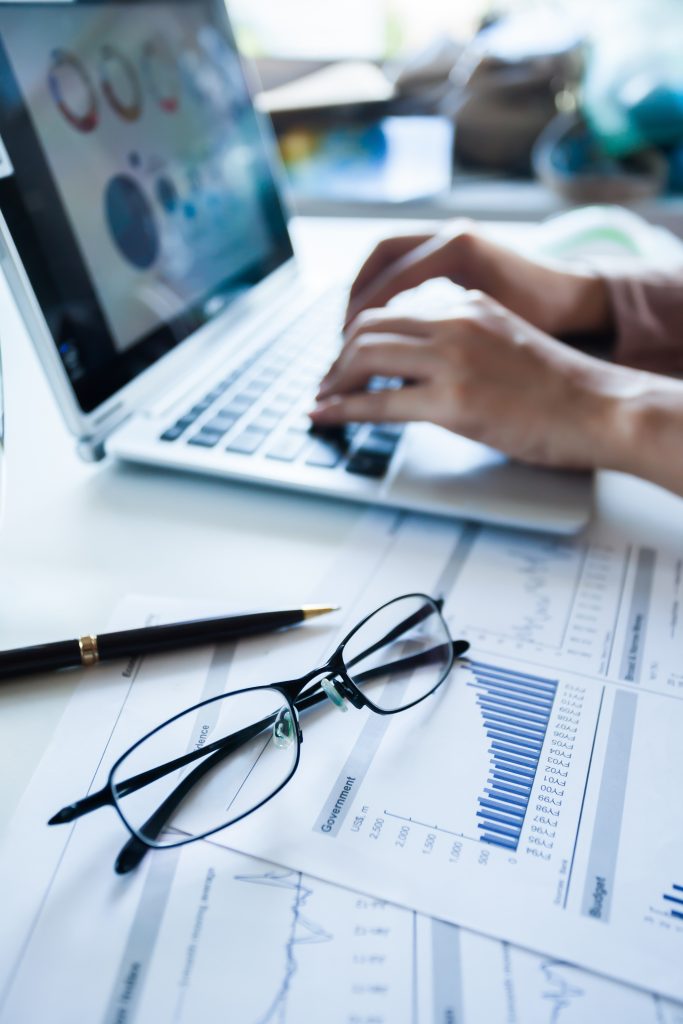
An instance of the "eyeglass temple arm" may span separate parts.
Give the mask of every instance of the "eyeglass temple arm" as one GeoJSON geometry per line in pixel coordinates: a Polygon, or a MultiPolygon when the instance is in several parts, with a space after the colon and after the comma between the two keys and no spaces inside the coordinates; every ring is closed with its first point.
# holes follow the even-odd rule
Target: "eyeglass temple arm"
{"type": "MultiPolygon", "coordinates": [[[[391,630],[378,640],[375,644],[361,652],[348,662],[349,667],[352,667],[364,658],[374,653],[400,637],[410,629],[419,624],[433,612],[432,604],[423,606],[423,607],[399,623],[391,630]]],[[[433,602],[441,613],[443,605],[443,599],[438,599],[433,602]]]]}
{"type": "MultiPolygon", "coordinates": [[[[118,795],[127,796],[177,770],[211,753],[222,749],[227,740],[233,740],[226,753],[247,741],[274,721],[274,715],[268,720],[264,720],[227,737],[223,737],[197,750],[194,750],[123,781],[117,787],[118,795]]],[[[99,791],[61,809],[47,824],[51,825],[67,823],[103,806],[114,804],[113,795],[108,784],[99,791]]]]}
{"type": "MultiPolygon", "coordinates": [[[[445,645],[436,645],[428,650],[401,658],[366,670],[354,677],[356,683],[364,683],[373,679],[384,676],[391,671],[399,668],[406,671],[431,663],[443,657],[443,649],[445,645]]],[[[310,707],[320,702],[327,696],[324,692],[319,690],[320,682],[316,682],[309,692],[301,695],[294,703],[298,710],[306,710],[310,707]]],[[[453,641],[454,657],[461,657],[469,648],[469,642],[464,641],[453,641]]]]}
{"type": "MultiPolygon", "coordinates": [[[[127,796],[177,770],[214,752],[228,753],[255,736],[273,723],[275,717],[271,716],[228,737],[224,737],[198,750],[191,751],[170,761],[132,777],[118,785],[119,796],[127,796]],[[228,740],[233,741],[226,746],[228,740]]],[[[48,825],[68,823],[101,807],[113,804],[113,795],[108,785],[101,790],[63,808],[49,820],[48,825]]],[[[358,682],[363,682],[385,674],[393,668],[401,667],[405,670],[427,663],[434,658],[439,648],[432,649],[368,670],[358,675],[358,682]]],[[[298,711],[304,711],[324,701],[327,697],[316,682],[311,692],[300,696],[293,701],[298,711]]],[[[465,641],[455,641],[457,657],[469,648],[465,641]]],[[[315,673],[310,673],[301,680],[292,681],[298,684],[308,682],[315,673]]]]}
{"type": "MultiPolygon", "coordinates": [[[[232,752],[235,747],[243,744],[246,740],[240,739],[215,751],[204,761],[193,769],[168,795],[143,825],[141,830],[153,840],[157,837],[170,817],[194,786],[210,771],[232,752]]],[[[133,835],[124,845],[118,855],[114,866],[117,874],[125,874],[136,868],[150,848],[148,844],[144,843],[137,835],[133,835]]],[[[269,721],[265,720],[242,732],[250,731],[255,736],[275,720],[275,716],[271,716],[269,721]]]]}
{"type": "MultiPolygon", "coordinates": [[[[170,817],[191,789],[209,771],[236,748],[270,727],[276,716],[270,716],[250,727],[214,743],[213,753],[178,784],[144,824],[141,830],[151,839],[156,838],[170,817]]],[[[413,668],[442,656],[443,644],[426,651],[368,670],[357,677],[357,682],[364,682],[386,673],[399,666],[405,670],[413,668]]],[[[115,871],[120,874],[127,873],[137,867],[150,848],[139,836],[132,836],[121,849],[115,864],[115,871]]],[[[301,696],[294,703],[298,711],[306,711],[327,699],[327,693],[317,688],[321,685],[315,682],[314,691],[301,696]]],[[[145,784],[139,782],[141,775],[120,784],[124,786],[134,783],[136,789],[145,784]]],[[[459,653],[464,653],[469,645],[461,640],[459,653]]],[[[205,746],[199,753],[205,755],[210,748],[205,746]]],[[[127,789],[122,795],[127,795],[133,790],[127,789]]],[[[143,774],[154,774],[158,769],[143,774]]]]}

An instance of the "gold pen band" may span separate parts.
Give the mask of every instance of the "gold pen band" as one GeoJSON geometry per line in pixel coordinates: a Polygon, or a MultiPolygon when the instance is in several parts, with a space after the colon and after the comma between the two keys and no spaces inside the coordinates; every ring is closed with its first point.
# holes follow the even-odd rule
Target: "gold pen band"
{"type": "Polygon", "coordinates": [[[91,635],[86,635],[78,640],[81,658],[81,662],[84,667],[90,667],[98,663],[99,659],[98,642],[97,636],[91,635]]]}

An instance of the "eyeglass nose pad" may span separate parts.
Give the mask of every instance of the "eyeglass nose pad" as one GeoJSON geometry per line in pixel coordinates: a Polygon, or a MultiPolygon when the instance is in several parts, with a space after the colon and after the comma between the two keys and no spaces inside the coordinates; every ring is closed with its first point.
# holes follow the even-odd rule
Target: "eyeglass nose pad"
{"type": "Polygon", "coordinates": [[[348,710],[348,705],[345,697],[338,688],[333,678],[326,677],[321,680],[321,687],[323,691],[335,707],[345,714],[348,710]]]}
{"type": "Polygon", "coordinates": [[[280,749],[286,749],[294,743],[296,731],[291,712],[286,708],[279,711],[272,728],[274,745],[280,749]]]}

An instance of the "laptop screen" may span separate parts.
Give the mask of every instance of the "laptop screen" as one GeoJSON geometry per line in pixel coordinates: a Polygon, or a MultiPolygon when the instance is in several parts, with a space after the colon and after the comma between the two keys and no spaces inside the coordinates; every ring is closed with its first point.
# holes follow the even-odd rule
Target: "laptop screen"
{"type": "Polygon", "coordinates": [[[0,205],[82,409],[90,411],[226,307],[235,296],[260,280],[291,256],[291,246],[265,141],[247,89],[222,0],[120,0],[116,3],[86,2],[0,3],[0,134],[15,174],[0,181],[0,205]]]}

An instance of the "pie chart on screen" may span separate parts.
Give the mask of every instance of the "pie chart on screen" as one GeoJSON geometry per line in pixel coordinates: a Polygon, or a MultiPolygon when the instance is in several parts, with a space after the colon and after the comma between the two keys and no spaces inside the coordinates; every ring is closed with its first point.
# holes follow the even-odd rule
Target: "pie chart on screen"
{"type": "Polygon", "coordinates": [[[73,128],[84,133],[91,132],[97,127],[99,120],[97,98],[95,90],[85,69],[80,60],[74,55],[64,50],[54,50],[52,55],[48,78],[49,91],[55,104],[63,116],[73,128]]]}
{"type": "Polygon", "coordinates": [[[153,209],[144,192],[135,180],[127,175],[116,175],[108,184],[105,191],[105,215],[110,234],[119,252],[128,263],[141,270],[147,269],[153,265],[159,255],[160,245],[160,238],[153,209]]]}
{"type": "Polygon", "coordinates": [[[110,106],[119,117],[128,122],[136,121],[140,116],[142,109],[142,91],[137,73],[131,62],[120,52],[110,45],[104,45],[100,53],[100,81],[103,92],[110,106]]]}
{"type": "Polygon", "coordinates": [[[154,37],[145,44],[143,50],[143,68],[146,85],[159,106],[166,113],[174,113],[179,109],[181,84],[179,72],[176,61],[169,46],[162,37],[154,37]]]}

